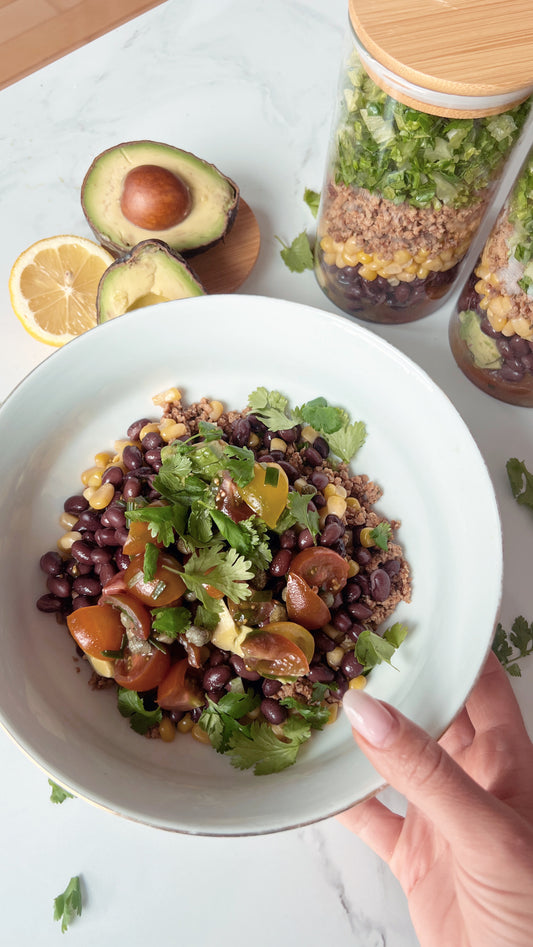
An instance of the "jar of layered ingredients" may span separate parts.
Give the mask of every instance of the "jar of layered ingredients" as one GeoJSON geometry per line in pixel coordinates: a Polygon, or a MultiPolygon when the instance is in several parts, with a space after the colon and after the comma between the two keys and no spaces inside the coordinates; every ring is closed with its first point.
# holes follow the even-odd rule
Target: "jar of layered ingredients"
{"type": "Polygon", "coordinates": [[[457,309],[450,321],[449,335],[451,348],[457,363],[465,375],[482,390],[500,400],[514,404],[533,407],[533,149],[488,238],[474,271],[461,295],[457,309]]]}
{"type": "Polygon", "coordinates": [[[509,0],[489,12],[480,0],[463,0],[460,5],[430,4],[421,0],[350,0],[349,32],[318,217],[314,268],[319,285],[337,307],[359,318],[378,323],[407,323],[437,310],[452,289],[462,261],[480,225],[529,112],[533,87],[533,33],[516,46],[516,17],[523,0],[509,0]]]}

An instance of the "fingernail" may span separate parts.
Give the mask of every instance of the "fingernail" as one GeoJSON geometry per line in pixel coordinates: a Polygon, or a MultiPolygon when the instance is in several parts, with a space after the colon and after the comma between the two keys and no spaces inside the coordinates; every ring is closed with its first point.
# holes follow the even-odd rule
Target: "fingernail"
{"type": "Polygon", "coordinates": [[[393,741],[398,724],[396,719],[384,705],[363,691],[357,690],[348,690],[345,694],[343,700],[343,708],[353,729],[372,745],[378,748],[385,748],[393,741]]]}

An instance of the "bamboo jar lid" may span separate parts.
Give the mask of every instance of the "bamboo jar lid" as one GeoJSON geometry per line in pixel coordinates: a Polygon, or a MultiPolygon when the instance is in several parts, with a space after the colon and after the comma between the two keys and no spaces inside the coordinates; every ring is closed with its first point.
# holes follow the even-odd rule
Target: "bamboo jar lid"
{"type": "MultiPolygon", "coordinates": [[[[350,19],[359,42],[376,62],[406,83],[445,95],[473,98],[490,97],[505,100],[507,104],[477,108],[469,113],[486,114],[506,110],[526,98],[533,90],[533,19],[530,0],[349,0],[350,19]]],[[[401,95],[395,87],[385,89],[401,101],[410,98],[409,91],[401,95]]],[[[386,84],[378,79],[378,84],[384,88],[386,84]]],[[[461,110],[455,114],[466,114],[461,110]]]]}

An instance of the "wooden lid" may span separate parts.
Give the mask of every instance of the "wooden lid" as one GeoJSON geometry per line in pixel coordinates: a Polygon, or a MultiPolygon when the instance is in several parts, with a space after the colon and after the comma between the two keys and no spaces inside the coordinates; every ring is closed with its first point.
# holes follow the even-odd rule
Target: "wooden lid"
{"type": "Polygon", "coordinates": [[[408,82],[436,92],[468,97],[495,96],[509,96],[509,102],[496,110],[504,111],[533,92],[533,20],[531,0],[349,0],[350,19],[357,36],[368,53],[384,67],[408,82]]]}

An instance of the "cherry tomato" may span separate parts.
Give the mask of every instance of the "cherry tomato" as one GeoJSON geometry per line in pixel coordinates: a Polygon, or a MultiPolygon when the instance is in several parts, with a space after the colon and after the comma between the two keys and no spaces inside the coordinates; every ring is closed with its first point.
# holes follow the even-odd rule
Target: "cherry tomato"
{"type": "Polygon", "coordinates": [[[136,636],[147,640],[151,632],[151,615],[148,608],[131,594],[119,592],[112,594],[104,592],[99,600],[99,604],[108,604],[118,609],[124,630],[132,633],[136,636]]]}
{"type": "Polygon", "coordinates": [[[325,603],[316,592],[307,583],[301,576],[290,571],[286,577],[286,597],[285,602],[288,616],[291,621],[298,623],[311,630],[315,630],[321,628],[331,620],[331,614],[325,603]]]}
{"type": "Polygon", "coordinates": [[[266,677],[282,680],[293,679],[309,673],[309,662],[314,652],[314,640],[309,631],[297,624],[289,622],[278,622],[265,625],[262,629],[250,631],[241,644],[243,658],[248,668],[266,677]]]}
{"type": "Polygon", "coordinates": [[[328,547],[310,547],[303,550],[294,557],[290,565],[291,573],[298,575],[313,589],[321,589],[335,593],[345,586],[348,576],[349,566],[347,561],[341,556],[328,547]]]}
{"type": "Polygon", "coordinates": [[[82,650],[91,657],[102,658],[102,651],[119,651],[125,629],[121,622],[120,613],[110,605],[94,605],[77,609],[67,616],[67,625],[71,635],[82,650]]]}
{"type": "Polygon", "coordinates": [[[189,664],[186,657],[172,665],[158,687],[156,700],[161,708],[173,711],[186,711],[203,705],[204,697],[198,683],[188,677],[189,664]]]}
{"type": "Polygon", "coordinates": [[[115,661],[114,680],[122,687],[141,692],[151,690],[157,687],[166,675],[170,665],[170,655],[166,650],[162,651],[155,647],[147,648],[145,653],[126,653],[124,657],[115,661]]]}
{"type": "Polygon", "coordinates": [[[246,504],[241,496],[235,483],[227,474],[225,474],[215,500],[216,507],[237,523],[252,516],[254,511],[246,504]]]}
{"type": "Polygon", "coordinates": [[[274,528],[287,503],[289,488],[288,478],[284,470],[276,463],[260,464],[256,462],[254,466],[254,475],[251,481],[243,487],[237,487],[240,495],[248,505],[270,528],[274,528]],[[278,477],[276,485],[265,483],[268,468],[272,468],[278,471],[278,477]]]}
{"type": "Polygon", "coordinates": [[[166,553],[159,553],[154,579],[145,582],[143,575],[144,554],[139,554],[133,558],[125,571],[125,580],[128,590],[139,600],[152,607],[155,607],[178,604],[187,588],[180,574],[181,568],[179,561],[166,553]]]}
{"type": "Polygon", "coordinates": [[[162,549],[163,544],[159,541],[156,541],[152,536],[149,529],[148,523],[143,521],[132,521],[129,526],[128,536],[123,547],[123,552],[127,555],[132,557],[144,552],[147,543],[150,543],[162,549]]]}

